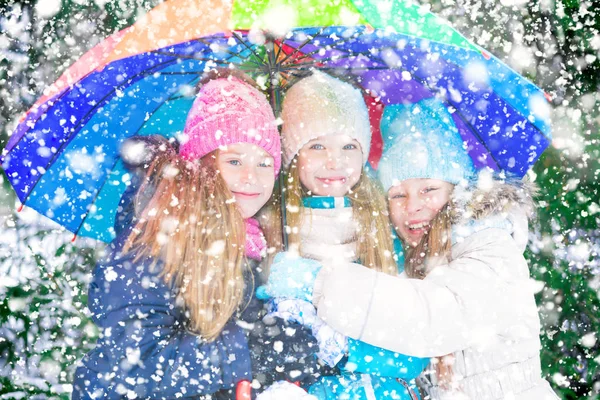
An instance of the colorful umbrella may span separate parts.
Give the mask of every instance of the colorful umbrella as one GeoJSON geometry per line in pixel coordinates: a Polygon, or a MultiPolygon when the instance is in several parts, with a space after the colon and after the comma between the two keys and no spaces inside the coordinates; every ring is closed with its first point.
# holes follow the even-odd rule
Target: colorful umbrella
{"type": "Polygon", "coordinates": [[[114,218],[119,201],[129,182],[129,175],[117,153],[123,140],[133,135],[161,134],[170,137],[182,132],[186,114],[193,100],[194,86],[204,72],[216,67],[238,68],[251,73],[269,92],[276,112],[281,102],[281,88],[313,67],[353,77],[365,90],[375,134],[371,162],[375,165],[382,148],[376,127],[385,105],[414,102],[436,95],[447,104],[477,166],[488,167],[522,177],[550,142],[549,105],[542,91],[493,56],[471,43],[431,13],[401,0],[340,0],[323,5],[319,0],[299,1],[237,0],[233,3],[204,0],[170,0],[156,7],[134,25],[108,38],[87,53],[61,76],[23,117],[3,153],[3,167],[21,202],[56,221],[78,235],[109,241],[114,237],[114,218]]]}

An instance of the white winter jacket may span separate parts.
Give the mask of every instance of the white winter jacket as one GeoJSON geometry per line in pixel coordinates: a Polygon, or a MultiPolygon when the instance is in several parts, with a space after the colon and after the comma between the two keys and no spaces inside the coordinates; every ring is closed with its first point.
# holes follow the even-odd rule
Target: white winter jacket
{"type": "Polygon", "coordinates": [[[458,380],[459,393],[446,391],[437,385],[435,374],[423,378],[422,382],[431,399],[519,399],[537,400],[558,398],[541,376],[539,331],[540,325],[527,263],[523,256],[527,241],[528,224],[525,210],[518,206],[529,194],[521,187],[505,184],[499,184],[491,190],[483,192],[475,191],[467,204],[467,213],[475,219],[506,217],[511,223],[503,227],[480,228],[457,240],[452,246],[451,263],[434,267],[423,280],[389,276],[350,262],[333,268],[324,267],[317,277],[314,290],[314,302],[318,309],[318,315],[335,329],[349,336],[383,348],[420,357],[435,357],[453,353],[455,357],[454,375],[458,380]]]}

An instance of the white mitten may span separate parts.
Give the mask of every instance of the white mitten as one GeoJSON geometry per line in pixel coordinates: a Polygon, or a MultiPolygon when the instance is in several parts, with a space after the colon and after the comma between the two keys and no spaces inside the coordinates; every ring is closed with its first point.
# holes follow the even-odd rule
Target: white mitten
{"type": "Polygon", "coordinates": [[[343,357],[347,351],[347,340],[346,336],[336,331],[319,318],[315,307],[309,301],[294,299],[273,299],[271,303],[272,311],[270,315],[279,317],[285,320],[298,323],[311,329],[313,335],[317,340],[319,347],[318,357],[331,367],[334,367],[343,357]]]}

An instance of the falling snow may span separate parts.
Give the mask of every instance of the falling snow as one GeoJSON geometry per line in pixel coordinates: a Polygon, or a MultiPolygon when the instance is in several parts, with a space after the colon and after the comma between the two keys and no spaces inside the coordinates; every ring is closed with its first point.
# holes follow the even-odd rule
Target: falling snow
{"type": "MultiPolygon", "coordinates": [[[[421,0],[422,10],[430,10],[446,19],[460,32],[542,88],[546,96],[532,96],[526,106],[531,110],[530,119],[552,123],[552,144],[528,175],[540,188],[536,218],[532,224],[527,255],[542,323],[542,367],[553,386],[565,398],[598,399],[600,395],[600,321],[600,127],[600,6],[596,0],[569,1],[549,0],[421,0]]],[[[69,398],[76,362],[92,348],[99,335],[86,306],[87,290],[93,265],[104,254],[102,245],[80,236],[76,240],[63,228],[28,207],[17,213],[20,203],[4,174],[0,176],[0,398],[69,398]]],[[[87,1],[40,0],[3,2],[0,7],[0,148],[5,146],[24,112],[43,94],[54,95],[51,86],[61,72],[104,38],[142,17],[159,0],[101,0],[87,1]]],[[[84,182],[98,178],[107,166],[102,145],[88,153],[76,150],[66,156],[68,162],[60,176],[84,182]]],[[[303,17],[284,5],[273,8],[250,25],[249,42],[262,45],[267,39],[262,28],[283,36],[303,17]]],[[[82,184],[77,193],[68,193],[62,187],[46,194],[44,201],[52,207],[45,214],[53,218],[54,210],[68,206],[75,197],[84,200],[96,196],[82,184]]],[[[490,83],[492,74],[483,63],[473,62],[464,68],[461,79],[474,93],[490,83]]],[[[148,150],[142,142],[123,149],[124,158],[135,164],[147,160],[148,150]]],[[[156,241],[166,244],[179,223],[167,217],[162,222],[156,241]]],[[[35,156],[50,160],[62,144],[40,143],[35,156]]],[[[380,56],[388,66],[402,66],[403,59],[392,49],[383,49],[380,56]]],[[[225,241],[213,240],[205,253],[220,257],[225,250],[225,241]]],[[[133,365],[142,363],[139,349],[130,349],[124,362],[133,365]]],[[[341,19],[351,25],[358,22],[358,15],[350,9],[341,10],[341,19]]],[[[379,1],[377,12],[390,17],[393,1],[379,1]]],[[[126,174],[112,180],[114,186],[128,185],[132,177],[126,174]]],[[[449,86],[447,95],[455,102],[464,101],[459,91],[449,86]]],[[[194,86],[182,85],[179,92],[183,98],[193,96],[194,86]]],[[[102,125],[95,125],[89,136],[110,135],[102,125]]],[[[116,282],[120,277],[113,269],[105,270],[106,282],[116,282]]],[[[74,116],[64,115],[59,126],[68,130],[74,116]]],[[[385,98],[385,88],[375,85],[368,89],[385,98]]],[[[169,166],[163,173],[172,178],[181,171],[169,166]]],[[[120,386],[121,395],[134,399],[138,395],[120,386]]],[[[409,71],[401,72],[404,83],[416,79],[409,71]]],[[[42,176],[48,171],[41,165],[30,172],[42,176]]],[[[260,87],[267,87],[267,78],[261,75],[256,79],[260,87]]],[[[172,207],[180,206],[180,199],[174,196],[169,200],[172,207]]],[[[499,126],[490,127],[490,136],[500,135],[499,126]]],[[[117,97],[127,98],[129,91],[117,90],[117,97]]],[[[488,332],[478,332],[478,338],[485,343],[488,332]]],[[[274,342],[275,351],[280,352],[283,342],[274,342]]],[[[287,212],[296,213],[300,210],[291,205],[287,212]]],[[[477,105],[481,111],[490,105],[482,103],[477,105]]],[[[534,149],[529,150],[533,158],[538,156],[534,149]]],[[[183,365],[180,374],[190,373],[183,365]]]]}

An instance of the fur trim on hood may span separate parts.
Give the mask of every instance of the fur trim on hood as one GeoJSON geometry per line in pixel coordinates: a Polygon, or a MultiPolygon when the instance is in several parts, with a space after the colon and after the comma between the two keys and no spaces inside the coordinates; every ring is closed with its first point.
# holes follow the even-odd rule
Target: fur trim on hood
{"type": "Polygon", "coordinates": [[[507,178],[502,179],[500,176],[482,172],[477,179],[464,188],[457,184],[453,194],[451,215],[453,223],[457,223],[462,220],[469,219],[480,220],[493,215],[510,212],[512,208],[519,207],[531,220],[535,214],[535,203],[533,198],[537,195],[537,188],[535,184],[525,179],[507,178]]]}

